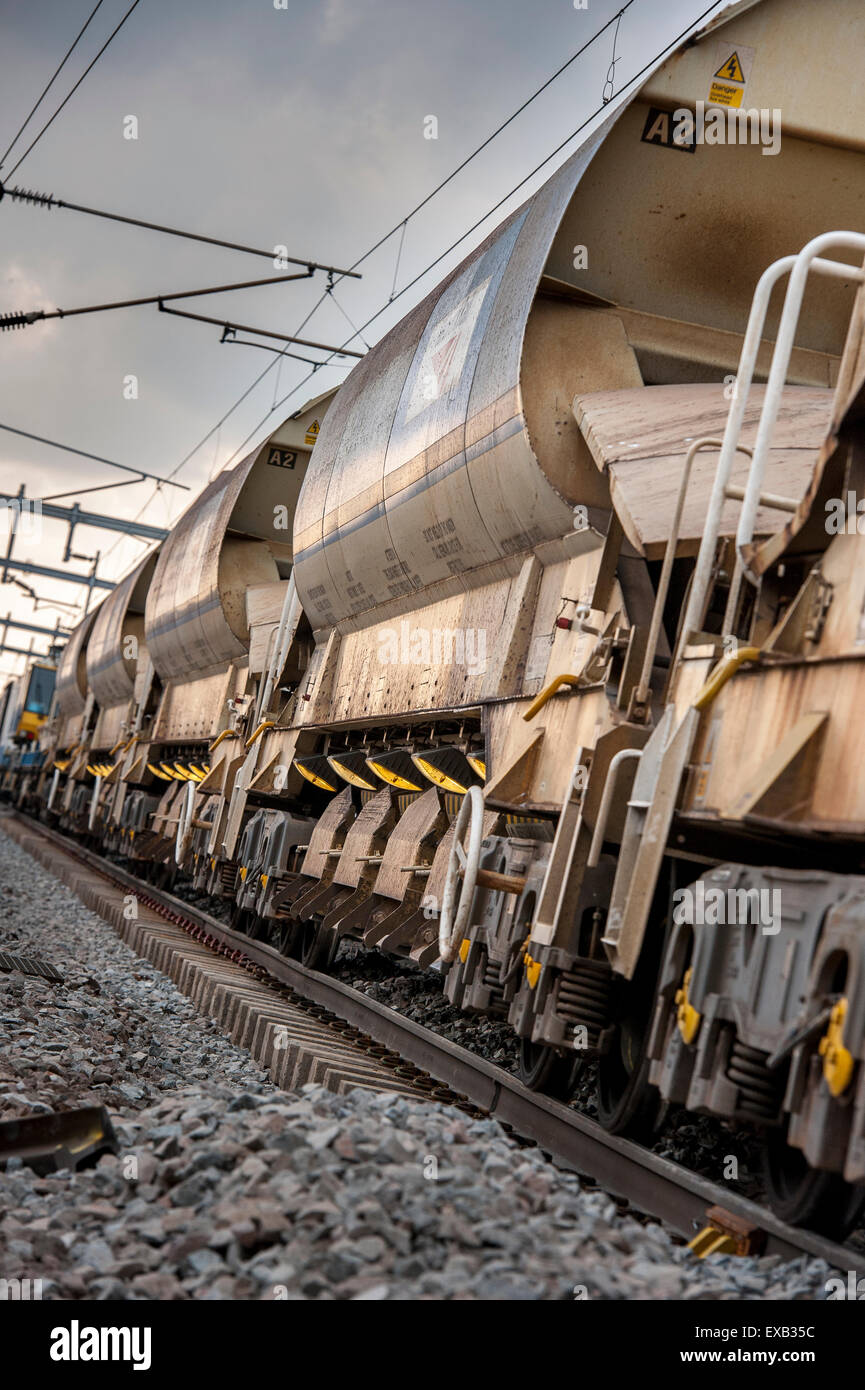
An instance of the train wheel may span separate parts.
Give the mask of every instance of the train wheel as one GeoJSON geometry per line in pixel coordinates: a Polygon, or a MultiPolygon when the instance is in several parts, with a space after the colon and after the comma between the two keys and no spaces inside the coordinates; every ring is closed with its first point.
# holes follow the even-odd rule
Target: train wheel
{"type": "Polygon", "coordinates": [[[169,866],[163,862],[159,862],[154,865],[153,883],[158,889],[169,890],[171,883],[171,875],[169,866]]]}
{"type": "Polygon", "coordinates": [[[255,911],[251,910],[248,915],[247,933],[251,940],[260,941],[266,941],[269,936],[269,924],[255,911]]]}
{"type": "Polygon", "coordinates": [[[248,910],[242,908],[236,904],[231,913],[230,923],[231,928],[239,933],[246,935],[249,933],[251,915],[248,910]]]}
{"type": "Polygon", "coordinates": [[[271,936],[272,942],[281,954],[289,958],[299,958],[303,935],[302,924],[292,919],[275,922],[273,926],[271,936]]]}
{"type": "Polygon", "coordinates": [[[806,1227],[832,1239],[843,1240],[857,1224],[865,1207],[865,1188],[847,1183],[839,1174],[812,1168],[800,1150],[788,1144],[785,1129],[769,1131],[763,1149],[763,1166],[770,1206],[775,1213],[788,1224],[806,1227]]]}
{"type": "Polygon", "coordinates": [[[608,1132],[643,1142],[647,1141],[658,1126],[662,1110],[660,1092],[648,1082],[649,1060],[646,1054],[648,1036],[654,1005],[657,962],[646,963],[639,969],[633,982],[618,981],[614,995],[611,1022],[614,1032],[609,1046],[599,1059],[596,1092],[598,1121],[608,1132]]]}
{"type": "Polygon", "coordinates": [[[650,1138],[658,1124],[661,1111],[661,1099],[658,1091],[648,1081],[649,1063],[645,1050],[646,1038],[645,1023],[642,1019],[628,1017],[618,1023],[611,1048],[599,1058],[596,1093],[598,1121],[607,1132],[643,1142],[650,1138]]]}
{"type": "Polygon", "coordinates": [[[519,1038],[518,1076],[528,1089],[540,1091],[556,1099],[568,1100],[573,1092],[580,1061],[571,1055],[561,1055],[553,1048],[543,1044],[536,1044],[525,1038],[519,1038]]]}
{"type": "Polygon", "coordinates": [[[325,972],[329,969],[335,957],[339,939],[331,932],[324,933],[319,923],[310,922],[303,924],[303,933],[301,945],[301,961],[308,968],[325,972]]]}

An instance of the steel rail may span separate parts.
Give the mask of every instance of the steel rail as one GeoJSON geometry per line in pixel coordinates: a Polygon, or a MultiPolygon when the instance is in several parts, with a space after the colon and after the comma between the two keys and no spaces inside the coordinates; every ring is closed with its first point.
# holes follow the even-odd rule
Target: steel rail
{"type": "Polygon", "coordinates": [[[114,883],[119,883],[156,905],[175,923],[203,930],[212,938],[299,995],[323,1007],[401,1056],[564,1164],[596,1182],[599,1187],[690,1239],[708,1223],[707,1210],[717,1206],[761,1232],[765,1239],[761,1252],[789,1259],[806,1254],[824,1260],[833,1268],[865,1274],[865,1252],[784,1223],[766,1208],[630,1141],[611,1134],[571,1107],[530,1090],[509,1073],[347,985],[281,955],[274,947],[235,931],[206,912],[146,882],[30,816],[15,810],[7,813],[114,883]]]}

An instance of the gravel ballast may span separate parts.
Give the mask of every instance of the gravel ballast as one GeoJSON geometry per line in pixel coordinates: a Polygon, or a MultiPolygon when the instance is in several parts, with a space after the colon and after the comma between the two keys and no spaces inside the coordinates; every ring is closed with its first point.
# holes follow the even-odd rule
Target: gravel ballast
{"type": "Polygon", "coordinates": [[[823,1261],[714,1257],[700,1263],[660,1226],[622,1213],[613,1201],[512,1140],[495,1120],[473,1120],[447,1106],[357,1089],[338,1096],[312,1085],[295,1094],[282,1092],[166,979],[119,942],[112,929],[0,832],[0,949],[48,959],[65,977],[62,985],[0,972],[0,1120],[93,1103],[108,1107],[121,1143],[120,1154],[102,1157],[95,1168],[40,1177],[14,1159],[0,1175],[0,1273],[4,1279],[41,1279],[43,1298],[142,1299],[760,1299],[824,1298],[830,1271],[823,1261]]]}

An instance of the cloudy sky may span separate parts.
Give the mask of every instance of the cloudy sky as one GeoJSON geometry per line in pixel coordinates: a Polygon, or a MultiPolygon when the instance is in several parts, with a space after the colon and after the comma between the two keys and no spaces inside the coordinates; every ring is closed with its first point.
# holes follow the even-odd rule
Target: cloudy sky
{"type": "MultiPolygon", "coordinates": [[[[13,167],[129,7],[130,0],[103,0],[87,31],[0,171],[3,181],[80,203],[260,247],[287,246],[290,254],[346,268],[395,225],[622,6],[617,0],[481,0],[142,0],[82,85],[17,171],[13,167]],[[423,138],[428,116],[437,117],[438,139],[423,138]]],[[[82,506],[163,526],[171,523],[213,474],[239,457],[309,397],[342,380],[346,368],[328,367],[300,386],[306,366],[253,348],[219,345],[220,330],[143,307],[40,324],[0,335],[0,423],[161,475],[176,474],[191,492],[144,483],[81,496],[82,506]],[[137,400],[123,395],[127,377],[138,378],[137,400]],[[230,409],[270,363],[271,367],[238,408],[230,409]]],[[[268,261],[59,210],[35,208],[6,199],[0,203],[0,313],[81,306],[277,274],[268,261]]],[[[600,105],[612,55],[612,27],[407,226],[397,278],[398,290],[459,237],[600,105]]],[[[2,154],[87,17],[96,0],[0,0],[0,149],[2,154]]],[[[37,497],[119,481],[122,473],[1,431],[0,492],[37,497]]],[[[392,238],[312,316],[303,336],[342,344],[356,326],[386,304],[393,286],[399,237],[392,238]]],[[[618,29],[615,72],[617,89],[703,12],[710,0],[633,0],[618,29]]],[[[188,308],[283,333],[295,333],[325,286],[316,279],[192,301],[188,308]]],[[[573,142],[440,265],[379,317],[364,336],[372,344],[578,146],[573,142]]],[[[72,548],[85,557],[101,552],[98,574],[116,580],[145,552],[141,541],[82,527],[72,548]]],[[[90,568],[82,559],[62,565],[65,526],[49,520],[39,541],[26,536],[16,544],[16,557],[70,570],[90,568]]],[[[9,583],[0,587],[0,613],[47,625],[75,619],[73,609],[39,606],[9,583]]],[[[85,590],[66,583],[21,575],[45,600],[82,603],[85,590]]],[[[20,670],[23,659],[0,652],[0,674],[20,670]]],[[[27,648],[31,636],[13,630],[6,641],[27,648]]],[[[8,526],[0,516],[0,541],[4,549],[8,526]]]]}

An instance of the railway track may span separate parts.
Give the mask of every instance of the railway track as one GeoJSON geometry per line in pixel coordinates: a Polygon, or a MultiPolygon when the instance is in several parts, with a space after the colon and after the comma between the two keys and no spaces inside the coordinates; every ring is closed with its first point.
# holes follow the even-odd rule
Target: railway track
{"type": "Polygon", "coordinates": [[[247,1047],[276,1083],[289,1089],[313,1079],[340,1091],[356,1085],[420,1094],[488,1115],[600,1186],[603,1190],[689,1239],[709,1227],[737,1242],[740,1253],[776,1254],[788,1259],[804,1253],[824,1259],[834,1268],[865,1274],[865,1252],[785,1224],[763,1207],[627,1140],[612,1135],[573,1108],[526,1089],[514,1076],[341,982],[284,957],[270,945],[249,939],[197,907],[146,883],[78,843],[14,810],[0,820],[3,829],[117,930],[128,945],[169,974],[200,1010],[216,1016],[235,1041],[247,1047]],[[138,916],[124,915],[130,894],[136,899],[138,916]]]}

